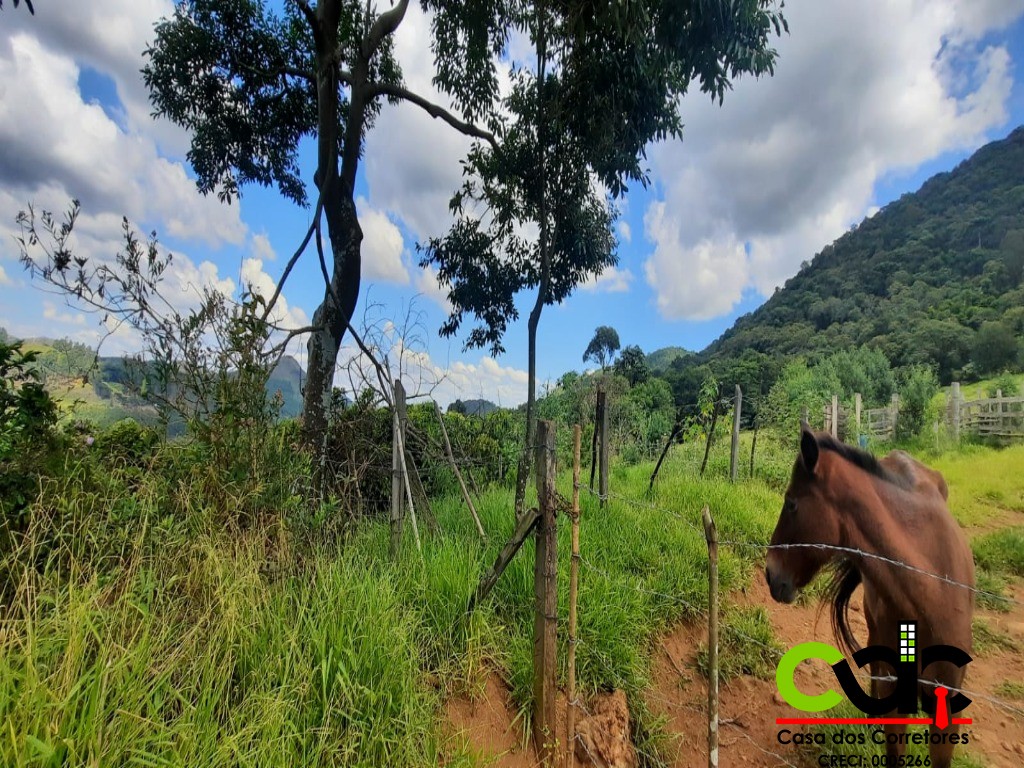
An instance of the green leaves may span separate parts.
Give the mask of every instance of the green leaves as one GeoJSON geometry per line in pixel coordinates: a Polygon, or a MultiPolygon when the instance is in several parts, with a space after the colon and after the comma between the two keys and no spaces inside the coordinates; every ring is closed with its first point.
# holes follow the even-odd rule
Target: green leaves
{"type": "Polygon", "coordinates": [[[454,335],[469,314],[479,322],[468,335],[466,347],[488,346],[497,354],[510,318],[515,320],[514,296],[519,291],[543,285],[540,306],[564,301],[579,284],[617,262],[616,241],[610,229],[617,215],[612,202],[625,193],[630,183],[648,184],[644,159],[647,146],[654,141],[681,136],[679,98],[694,83],[720,101],[732,78],[746,72],[758,75],[772,71],[776,53],[767,46],[770,36],[785,30],[785,20],[769,0],[636,0],[629,2],[574,0],[517,5],[496,0],[453,7],[435,0],[435,52],[439,67],[437,82],[468,114],[476,114],[473,97],[486,91],[493,73],[490,62],[473,74],[467,57],[449,61],[454,53],[471,51],[478,57],[499,51],[508,32],[490,25],[498,19],[529,35],[544,65],[542,80],[535,71],[520,69],[512,72],[512,86],[499,111],[508,117],[494,128],[500,148],[476,145],[464,164],[464,184],[451,201],[457,220],[450,233],[421,245],[421,266],[435,266],[454,308],[441,333],[454,335]],[[475,37],[456,37],[452,31],[472,19],[486,19],[475,37]],[[530,225],[540,228],[540,242],[533,243],[521,233],[530,225]]]}
{"type": "Polygon", "coordinates": [[[168,118],[192,132],[193,138],[188,158],[198,177],[197,183],[202,193],[216,192],[223,201],[238,197],[241,185],[254,182],[266,187],[275,184],[282,195],[302,205],[307,201],[297,162],[297,143],[303,136],[313,133],[316,125],[314,55],[309,34],[298,34],[299,19],[293,15],[279,18],[265,9],[261,0],[191,0],[178,4],[172,17],[157,24],[154,44],[144,52],[148,60],[142,72],[150,92],[156,115],[168,118]]]}

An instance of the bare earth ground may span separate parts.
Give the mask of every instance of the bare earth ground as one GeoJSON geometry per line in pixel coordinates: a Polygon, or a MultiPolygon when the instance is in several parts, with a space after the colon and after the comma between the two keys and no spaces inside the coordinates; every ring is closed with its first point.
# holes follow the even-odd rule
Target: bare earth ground
{"type": "MultiPolygon", "coordinates": [[[[706,639],[706,623],[682,625],[656,643],[652,678],[655,682],[646,695],[651,712],[667,717],[665,731],[673,738],[674,765],[680,768],[707,765],[707,686],[696,666],[697,649],[706,639]]],[[[776,718],[794,715],[777,695],[774,681],[744,676],[722,685],[720,765],[753,768],[816,764],[802,757],[802,747],[777,743],[776,718]]],[[[453,738],[466,741],[483,764],[504,768],[525,768],[539,764],[510,703],[507,686],[493,671],[487,678],[484,692],[472,700],[464,694],[451,698],[446,707],[453,738]]],[[[963,687],[1005,701],[1020,710],[1024,703],[1010,701],[995,690],[1004,681],[1024,683],[1024,588],[1018,585],[1011,590],[1016,603],[1008,614],[977,607],[974,618],[984,620],[990,628],[1011,637],[1018,650],[993,649],[975,653],[963,687]]],[[[1024,762],[1024,717],[975,696],[969,709],[975,723],[968,727],[972,740],[966,752],[992,768],[1019,768],[1024,762]]],[[[766,607],[778,640],[784,648],[810,640],[834,643],[827,613],[815,603],[784,606],[772,602],[763,578],[756,576],[745,592],[729,596],[742,605],[766,607]]],[[[797,671],[797,686],[808,693],[823,690],[835,682],[825,662],[801,664],[797,671]]],[[[857,637],[867,637],[858,592],[852,603],[852,624],[857,637]]],[[[559,702],[559,734],[564,741],[564,697],[559,702]]]]}

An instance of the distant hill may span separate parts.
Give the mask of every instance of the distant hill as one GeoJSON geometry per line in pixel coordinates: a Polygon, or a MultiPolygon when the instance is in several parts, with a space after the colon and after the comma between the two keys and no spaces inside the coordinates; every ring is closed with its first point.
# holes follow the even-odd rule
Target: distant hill
{"type": "Polygon", "coordinates": [[[1024,330],[1024,128],[1020,126],[1005,139],[988,144],[951,171],[933,176],[916,192],[902,196],[822,250],[760,308],[742,318],[700,354],[700,361],[720,364],[757,352],[773,358],[823,354],[864,343],[881,349],[895,366],[922,363],[934,366],[943,382],[962,377],[966,379],[1021,364],[1020,340],[1024,330]]]}
{"type": "Polygon", "coordinates": [[[266,388],[269,395],[273,396],[279,390],[283,397],[281,416],[285,418],[293,418],[299,416],[302,411],[302,388],[305,377],[305,371],[294,357],[286,354],[279,362],[269,377],[266,388]]]}
{"type": "Polygon", "coordinates": [[[485,416],[498,409],[498,406],[494,403],[485,399],[471,399],[469,400],[456,400],[448,406],[448,411],[461,413],[470,416],[485,416]]]}
{"type": "MultiPolygon", "coordinates": [[[[156,422],[156,410],[150,403],[134,394],[130,386],[132,374],[122,357],[106,356],[96,357],[95,351],[85,345],[64,339],[57,340],[41,338],[23,339],[23,349],[38,352],[36,367],[45,386],[79,417],[92,421],[103,427],[125,417],[131,417],[143,422],[156,422]]],[[[266,391],[272,398],[279,390],[283,398],[281,417],[288,418],[300,416],[302,408],[302,386],[306,373],[294,357],[287,355],[280,360],[268,379],[266,391]]],[[[12,337],[0,327],[0,341],[8,341],[12,337]]]]}
{"type": "Polygon", "coordinates": [[[654,351],[646,355],[647,366],[655,373],[662,373],[666,371],[671,367],[673,362],[678,359],[685,359],[695,357],[695,353],[682,347],[674,346],[667,346],[654,351]]]}

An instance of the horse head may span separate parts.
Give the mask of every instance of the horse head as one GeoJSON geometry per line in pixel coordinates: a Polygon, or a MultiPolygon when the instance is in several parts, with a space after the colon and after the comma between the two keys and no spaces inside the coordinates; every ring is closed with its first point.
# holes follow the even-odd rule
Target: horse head
{"type": "Polygon", "coordinates": [[[832,558],[827,549],[804,546],[788,547],[784,545],[835,544],[839,538],[839,511],[827,489],[827,462],[822,462],[818,439],[805,422],[801,426],[800,450],[794,465],[781,512],[771,540],[766,565],[766,580],[775,602],[792,603],[798,594],[832,558]]]}

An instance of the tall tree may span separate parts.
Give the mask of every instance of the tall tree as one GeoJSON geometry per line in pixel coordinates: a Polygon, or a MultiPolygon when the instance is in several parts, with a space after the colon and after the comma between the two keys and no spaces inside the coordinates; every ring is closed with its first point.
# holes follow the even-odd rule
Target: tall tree
{"type": "Polygon", "coordinates": [[[509,321],[517,317],[513,296],[523,289],[537,288],[537,297],[529,318],[527,427],[517,483],[516,510],[521,514],[535,421],[537,327],[544,305],[565,300],[579,283],[616,262],[612,199],[623,195],[629,182],[648,183],[643,154],[649,142],[682,135],[678,99],[693,85],[720,101],[734,76],[772,72],[776,55],[768,43],[773,30],[779,35],[786,24],[774,0],[640,0],[625,6],[613,3],[597,7],[579,0],[537,0],[512,19],[517,28],[530,36],[537,58],[536,69],[514,72],[512,91],[503,104],[511,125],[498,133],[498,147],[478,143],[466,166],[467,180],[451,203],[458,220],[449,234],[425,244],[423,264],[435,264],[454,308],[441,333],[454,335],[468,313],[480,322],[468,335],[467,347],[488,346],[497,354],[509,321]],[[522,235],[524,225],[536,225],[539,235],[534,243],[522,235]]]}
{"type": "Polygon", "coordinates": [[[300,205],[310,204],[298,163],[298,144],[303,137],[316,137],[317,149],[315,214],[302,245],[284,269],[282,284],[314,234],[326,285],[323,299],[313,316],[314,329],[308,341],[308,376],[304,397],[304,421],[307,438],[319,449],[323,439],[338,350],[355,311],[360,289],[362,232],[356,215],[354,188],[365,137],[379,116],[382,100],[410,102],[464,134],[492,142],[493,135],[470,122],[489,115],[498,91],[495,58],[506,42],[505,4],[494,0],[466,4],[441,0],[423,0],[423,8],[433,12],[432,44],[437,66],[436,85],[451,96],[462,115],[457,116],[404,87],[393,51],[393,34],[405,17],[409,3],[405,0],[382,12],[372,0],[286,0],[283,15],[276,14],[261,0],[179,0],[172,16],[159,23],[143,72],[157,115],[165,116],[193,133],[188,158],[196,172],[198,189],[229,201],[239,196],[244,184],[275,185],[283,196],[300,205]],[[321,239],[321,216],[326,217],[330,263],[325,255],[321,239]]]}
{"type": "Polygon", "coordinates": [[[627,378],[631,386],[636,386],[645,382],[650,378],[650,369],[648,365],[646,356],[640,347],[635,345],[629,345],[622,349],[618,359],[615,363],[615,371],[627,378]]]}
{"type": "Polygon", "coordinates": [[[617,331],[609,326],[599,326],[596,330],[583,355],[583,362],[592,361],[599,364],[603,372],[621,346],[617,331]]]}

